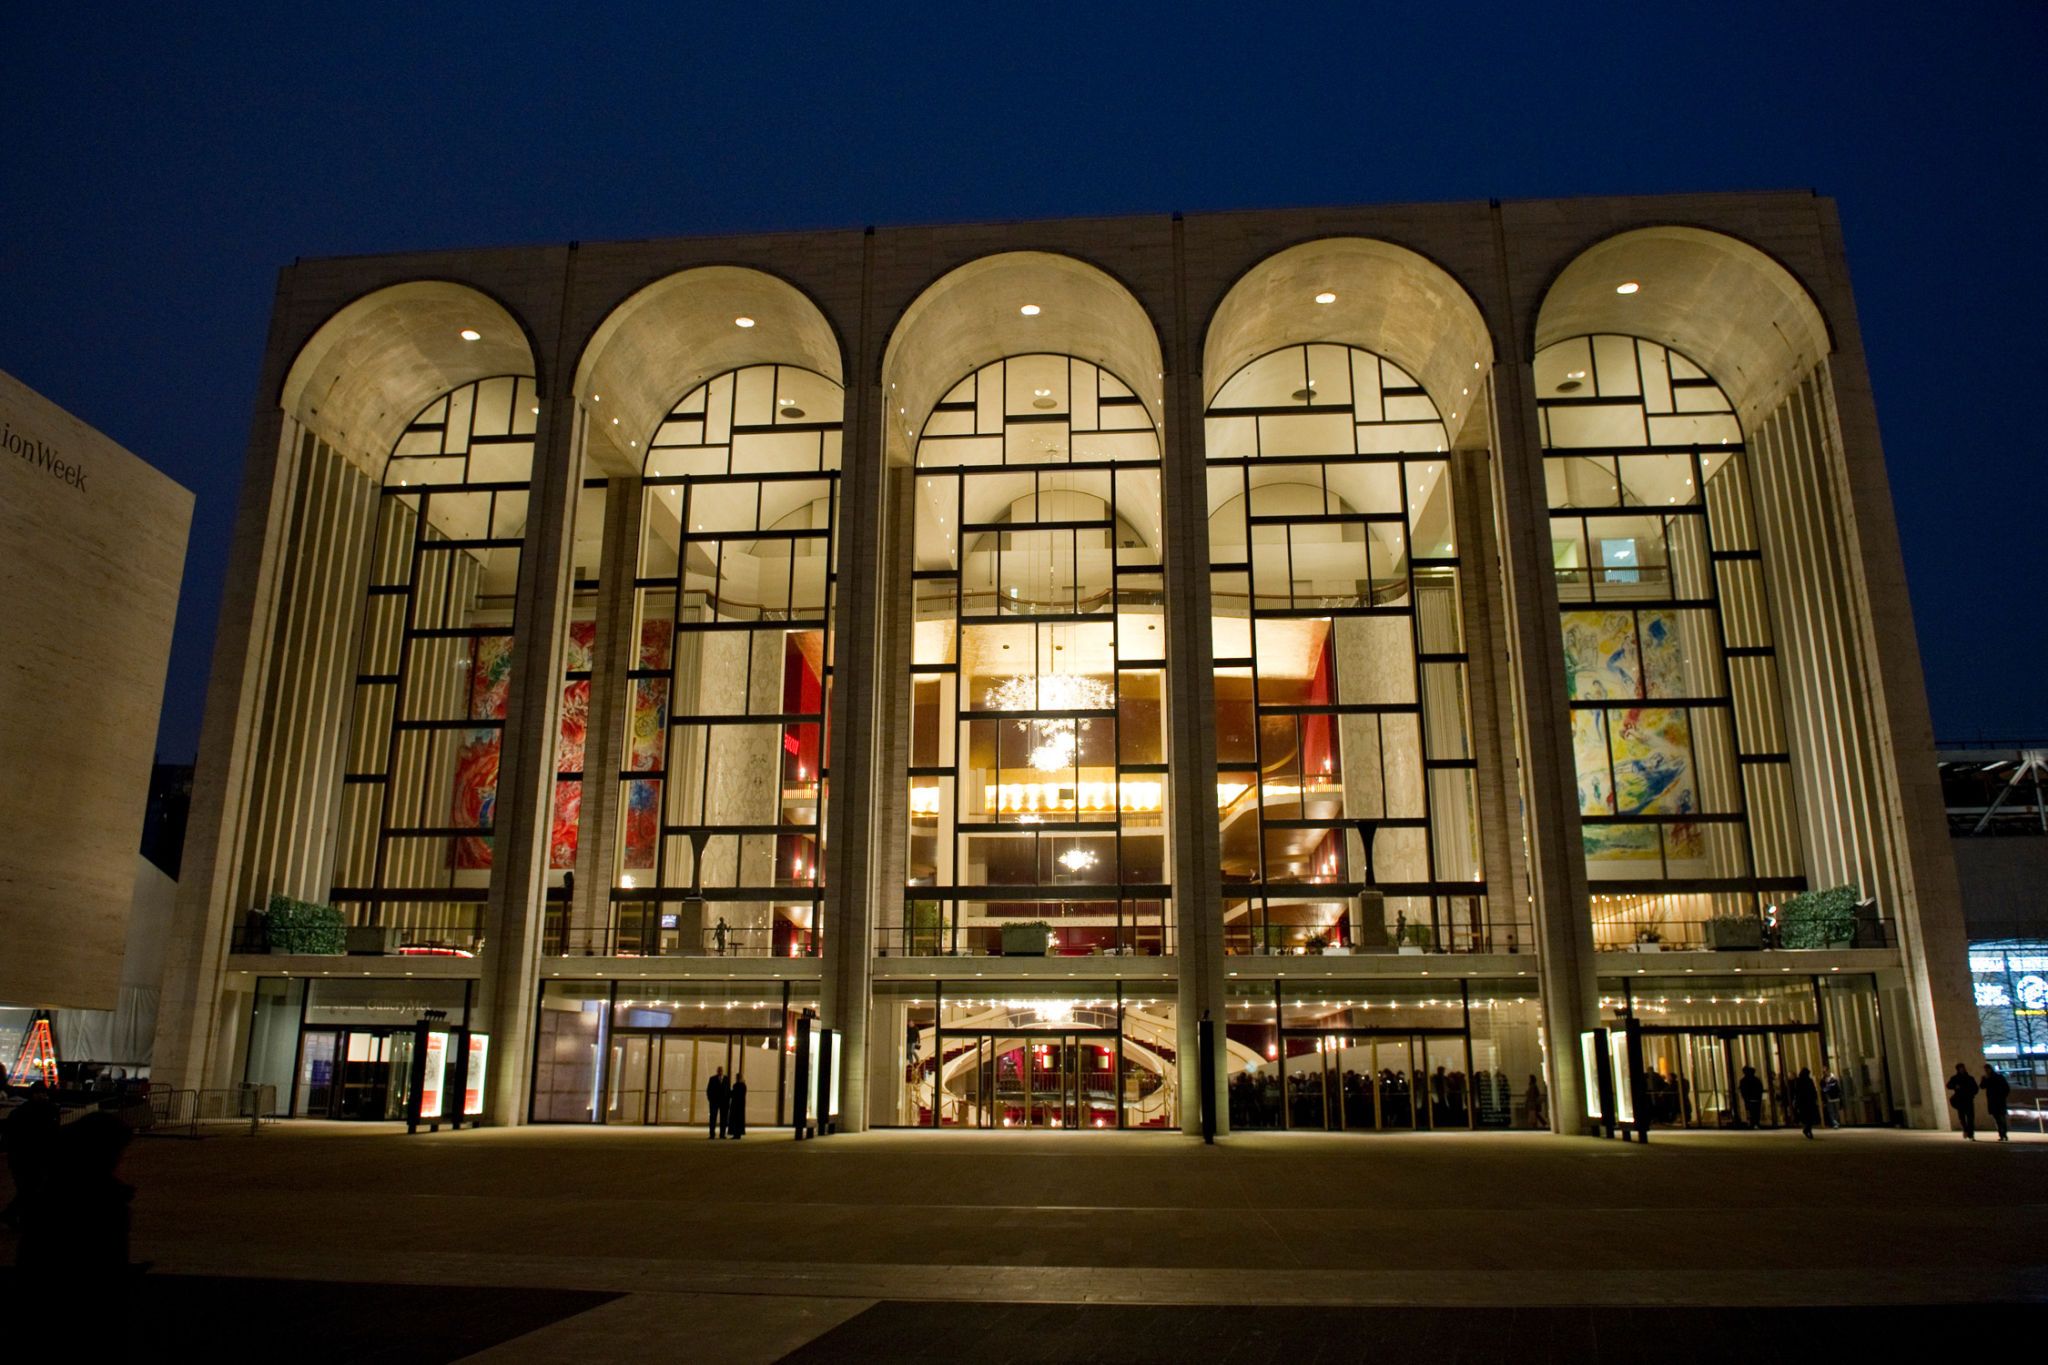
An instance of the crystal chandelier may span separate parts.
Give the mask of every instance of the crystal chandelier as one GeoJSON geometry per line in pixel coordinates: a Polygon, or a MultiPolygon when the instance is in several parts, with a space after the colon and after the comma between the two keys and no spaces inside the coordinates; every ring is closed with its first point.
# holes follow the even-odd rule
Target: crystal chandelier
{"type": "MultiPolygon", "coordinates": [[[[1091,677],[1069,674],[1010,676],[989,689],[984,702],[991,709],[1007,711],[1083,711],[1112,709],[1115,698],[1109,685],[1091,677]]],[[[1019,719],[1018,726],[1037,740],[1027,760],[1032,768],[1046,773],[1073,769],[1078,753],[1078,730],[1087,728],[1089,721],[1064,718],[1019,719]]]]}

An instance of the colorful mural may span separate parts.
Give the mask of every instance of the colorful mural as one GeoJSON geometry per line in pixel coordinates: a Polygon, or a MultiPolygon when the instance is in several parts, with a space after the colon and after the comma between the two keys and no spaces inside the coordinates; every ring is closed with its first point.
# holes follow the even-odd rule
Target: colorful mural
{"type": "MultiPolygon", "coordinates": [[[[625,768],[632,772],[659,773],[663,766],[668,715],[669,677],[633,679],[625,768]]],[[[658,777],[627,782],[622,800],[623,842],[621,867],[630,871],[655,868],[660,824],[661,782],[658,777]]],[[[670,620],[643,621],[637,664],[640,669],[669,670],[675,628],[670,620]]]]}
{"type": "MultiPolygon", "coordinates": [[[[1571,713],[1581,815],[1683,815],[1699,810],[1693,774],[1689,720],[1683,708],[1638,706],[1571,713]]],[[[1562,618],[1568,696],[1573,700],[1641,700],[1685,695],[1684,663],[1673,614],[1659,611],[1568,611],[1562,618]]],[[[1592,860],[1658,860],[1660,827],[1589,824],[1583,827],[1584,854],[1592,860]]],[[[1681,822],[1663,827],[1662,856],[1675,860],[1701,857],[1704,851],[1703,830],[1695,823],[1681,822]]]]}
{"type": "MultiPolygon", "coordinates": [[[[493,823],[502,731],[493,727],[462,730],[456,760],[451,825],[486,829],[493,823]]],[[[472,636],[469,719],[502,720],[506,714],[512,647],[510,636],[472,636]]],[[[564,681],[558,744],[558,773],[580,772],[584,762],[590,683],[587,677],[564,681]]],[[[574,780],[557,783],[550,835],[550,867],[572,869],[577,853],[582,783],[574,780]]],[[[564,671],[587,674],[592,667],[595,622],[581,621],[571,623],[564,671]]],[[[490,836],[474,835],[455,839],[454,864],[458,870],[484,870],[493,865],[490,836]]]]}

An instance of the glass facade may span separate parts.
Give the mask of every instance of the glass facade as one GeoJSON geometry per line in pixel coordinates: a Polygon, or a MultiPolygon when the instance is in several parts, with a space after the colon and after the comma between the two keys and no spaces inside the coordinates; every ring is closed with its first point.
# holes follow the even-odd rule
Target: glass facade
{"type": "Polygon", "coordinates": [[[1314,343],[1275,351],[1248,364],[1222,384],[1207,413],[1208,511],[1216,695],[1217,799],[1228,952],[1518,951],[1528,930],[1513,914],[1490,913],[1480,853],[1453,483],[1442,416],[1416,380],[1386,360],[1357,348],[1314,343]]]}
{"type": "Polygon", "coordinates": [[[681,397],[646,441],[633,628],[622,706],[619,824],[613,879],[614,951],[639,955],[814,956],[820,948],[835,549],[843,393],[836,382],[797,366],[760,364],[717,376],[681,397]]]}
{"type": "Polygon", "coordinates": [[[1157,954],[1170,951],[1160,449],[1152,418],[1130,387],[1104,369],[1068,355],[1013,356],[981,368],[957,383],[930,412],[917,442],[909,725],[907,882],[903,908],[880,927],[877,950],[885,954],[1157,954]]]}
{"type": "Polygon", "coordinates": [[[384,928],[405,944],[467,951],[475,945],[490,877],[498,770],[515,635],[514,594],[525,539],[537,402],[532,379],[506,376],[465,385],[429,404],[407,425],[385,464],[356,675],[330,900],[357,926],[384,928]]]}
{"type": "Polygon", "coordinates": [[[1595,335],[1558,342],[1537,353],[1535,368],[1556,580],[1587,875],[1594,884],[1595,946],[1617,948],[1644,941],[1705,948],[1715,920],[1756,919],[1765,900],[1805,888],[1763,563],[1746,483],[1743,431],[1729,400],[1713,378],[1676,351],[1632,336],[1595,335]]]}

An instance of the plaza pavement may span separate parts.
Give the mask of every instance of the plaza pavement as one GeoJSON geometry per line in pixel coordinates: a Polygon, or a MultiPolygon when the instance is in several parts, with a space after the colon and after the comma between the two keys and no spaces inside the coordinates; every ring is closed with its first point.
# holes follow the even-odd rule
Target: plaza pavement
{"type": "Polygon", "coordinates": [[[373,1319],[378,1293],[431,1285],[488,1329],[461,1340],[418,1341],[413,1355],[350,1353],[350,1359],[452,1359],[474,1345],[492,1362],[628,1359],[771,1360],[809,1344],[805,1358],[1188,1359],[1187,1331],[1234,1359],[1411,1358],[1449,1359],[1570,1359],[1626,1358],[1613,1314],[1662,1334],[1684,1320],[1729,1325],[1753,1314],[1862,1306],[1841,1319],[1882,1340],[1900,1306],[1951,1305],[1957,1317],[1984,1321],[2048,1299],[2048,1138],[2024,1133],[2009,1144],[1903,1132],[1664,1134],[1647,1146],[1532,1134],[1236,1135],[1211,1146],[1165,1133],[876,1133],[799,1143],[772,1131],[716,1144],[694,1130],[530,1128],[407,1135],[398,1127],[297,1123],[192,1141],[147,1138],[131,1147],[123,1173],[136,1187],[134,1256],[153,1261],[152,1295],[255,1282],[280,1304],[324,1286],[354,1286],[373,1319]],[[498,1307],[506,1292],[544,1322],[513,1321],[498,1307]]]}

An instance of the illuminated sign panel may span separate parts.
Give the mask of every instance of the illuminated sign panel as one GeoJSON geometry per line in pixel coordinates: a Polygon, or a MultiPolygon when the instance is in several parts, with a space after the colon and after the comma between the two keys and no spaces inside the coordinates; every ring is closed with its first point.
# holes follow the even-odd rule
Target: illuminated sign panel
{"type": "Polygon", "coordinates": [[[468,1039],[468,1056],[462,1113],[469,1118],[483,1114],[486,1069],[488,1054],[488,1036],[473,1034],[468,1039]]]}
{"type": "Polygon", "coordinates": [[[424,1067],[421,1083],[419,1117],[423,1121],[441,1118],[445,1099],[444,1092],[448,1035],[445,1031],[429,1030],[426,1035],[424,1047],[424,1067]]]}

